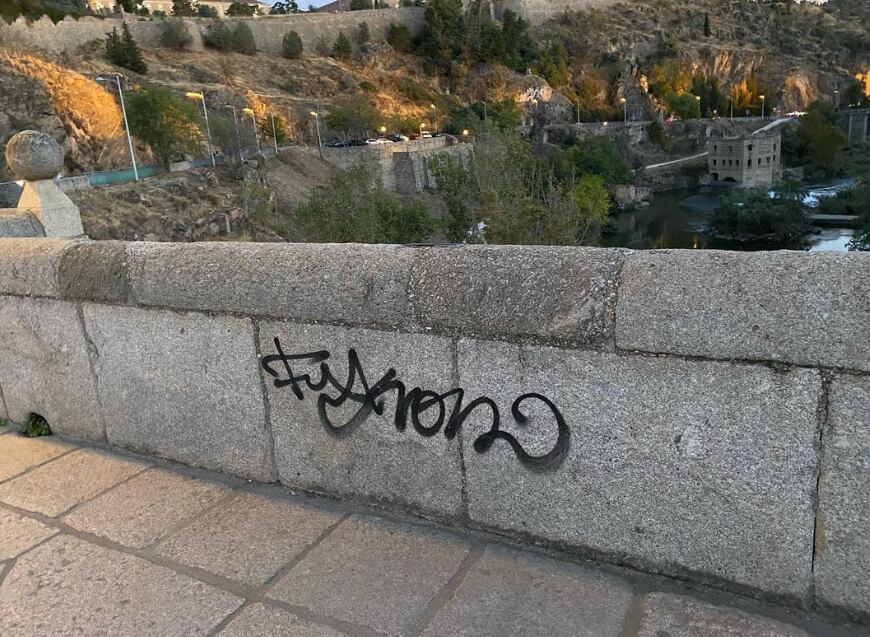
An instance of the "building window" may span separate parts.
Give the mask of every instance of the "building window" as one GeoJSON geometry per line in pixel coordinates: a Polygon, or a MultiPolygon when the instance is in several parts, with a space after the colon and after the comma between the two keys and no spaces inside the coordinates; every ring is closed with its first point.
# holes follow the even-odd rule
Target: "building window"
{"type": "Polygon", "coordinates": [[[748,145],[748,150],[751,151],[753,150],[753,145],[751,144],[748,145]]]}
{"type": "Polygon", "coordinates": [[[751,168],[751,159],[750,159],[748,160],[747,161],[747,167],[751,168]]]}
{"type": "Polygon", "coordinates": [[[712,163],[715,167],[716,165],[716,159],[713,159],[712,163]]]}

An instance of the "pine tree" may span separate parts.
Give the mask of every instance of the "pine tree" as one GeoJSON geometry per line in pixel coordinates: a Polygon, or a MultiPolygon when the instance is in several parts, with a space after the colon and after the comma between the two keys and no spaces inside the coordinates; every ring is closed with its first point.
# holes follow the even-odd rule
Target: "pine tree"
{"type": "Polygon", "coordinates": [[[303,44],[299,34],[295,31],[289,31],[284,36],[282,43],[282,49],[284,57],[290,59],[297,59],[302,56],[303,48],[303,44]]]}
{"type": "Polygon", "coordinates": [[[178,17],[191,17],[196,15],[196,9],[194,8],[192,0],[172,0],[172,15],[178,17]]]}
{"type": "Polygon", "coordinates": [[[113,65],[125,67],[127,62],[121,39],[117,32],[117,28],[113,28],[112,32],[107,34],[105,45],[107,58],[113,65]]]}
{"type": "Polygon", "coordinates": [[[129,30],[127,23],[123,23],[122,26],[121,43],[126,61],[122,66],[140,74],[147,73],[148,68],[138,47],[129,30]]]}
{"type": "Polygon", "coordinates": [[[704,24],[704,33],[705,37],[710,37],[711,35],[711,29],[709,15],[708,13],[705,13],[704,24]]]}
{"type": "Polygon", "coordinates": [[[363,46],[368,44],[371,38],[369,26],[367,22],[363,22],[359,24],[359,30],[357,38],[359,46],[363,46]]]}
{"type": "Polygon", "coordinates": [[[351,57],[352,53],[352,45],[347,37],[340,29],[338,36],[335,41],[332,50],[332,57],[340,59],[347,59],[351,57]]]}

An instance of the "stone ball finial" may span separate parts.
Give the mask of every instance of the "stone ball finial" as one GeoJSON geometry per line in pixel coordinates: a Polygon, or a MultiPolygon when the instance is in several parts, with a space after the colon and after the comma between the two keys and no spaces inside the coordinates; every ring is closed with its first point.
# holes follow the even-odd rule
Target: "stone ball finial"
{"type": "Polygon", "coordinates": [[[19,179],[30,181],[36,181],[52,179],[60,172],[63,166],[63,151],[59,144],[50,136],[41,132],[30,130],[25,130],[14,135],[9,141],[6,148],[6,161],[12,173],[19,179]]]}

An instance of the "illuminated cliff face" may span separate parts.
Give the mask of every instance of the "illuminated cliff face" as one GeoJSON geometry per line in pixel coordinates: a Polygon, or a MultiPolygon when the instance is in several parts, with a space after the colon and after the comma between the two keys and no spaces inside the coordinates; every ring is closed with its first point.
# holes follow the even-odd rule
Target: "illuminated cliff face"
{"type": "Polygon", "coordinates": [[[870,69],[865,73],[857,73],[855,77],[858,82],[862,85],[863,91],[865,96],[870,97],[870,69]]]}

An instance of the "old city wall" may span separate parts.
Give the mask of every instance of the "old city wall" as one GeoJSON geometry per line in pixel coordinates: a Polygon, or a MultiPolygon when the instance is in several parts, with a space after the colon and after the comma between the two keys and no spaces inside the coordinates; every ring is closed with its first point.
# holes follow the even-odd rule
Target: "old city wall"
{"type": "Polygon", "coordinates": [[[0,414],[20,424],[31,412],[45,416],[57,435],[95,440],[298,490],[327,494],[526,540],[602,560],[810,607],[832,609],[870,622],[870,471],[870,255],[850,253],[651,251],[558,247],[96,242],[82,240],[2,239],[0,251],[0,414]]]}
{"type": "MultiPolygon", "coordinates": [[[[251,27],[258,50],[271,55],[281,54],[283,34],[293,29],[298,32],[306,48],[314,48],[321,37],[331,44],[341,29],[350,37],[362,22],[368,22],[373,39],[384,39],[391,23],[407,24],[414,34],[422,26],[423,10],[419,8],[397,8],[391,9],[337,13],[303,13],[286,16],[266,16],[244,20],[251,27]]],[[[39,50],[56,54],[69,53],[96,40],[101,40],[114,28],[119,28],[124,20],[117,18],[84,18],[77,20],[67,18],[56,24],[46,17],[29,24],[22,18],[11,24],[0,22],[0,46],[16,46],[30,51],[39,50]]],[[[144,48],[159,48],[163,22],[158,19],[143,19],[129,17],[125,19],[138,45],[144,48]]],[[[184,19],[186,26],[193,39],[191,50],[203,50],[202,30],[212,21],[200,19],[184,19]]]]}
{"type": "Polygon", "coordinates": [[[575,11],[592,8],[599,8],[609,6],[617,3],[621,0],[493,0],[494,13],[499,17],[503,16],[505,10],[511,10],[533,24],[539,24],[566,11],[575,11]]]}

